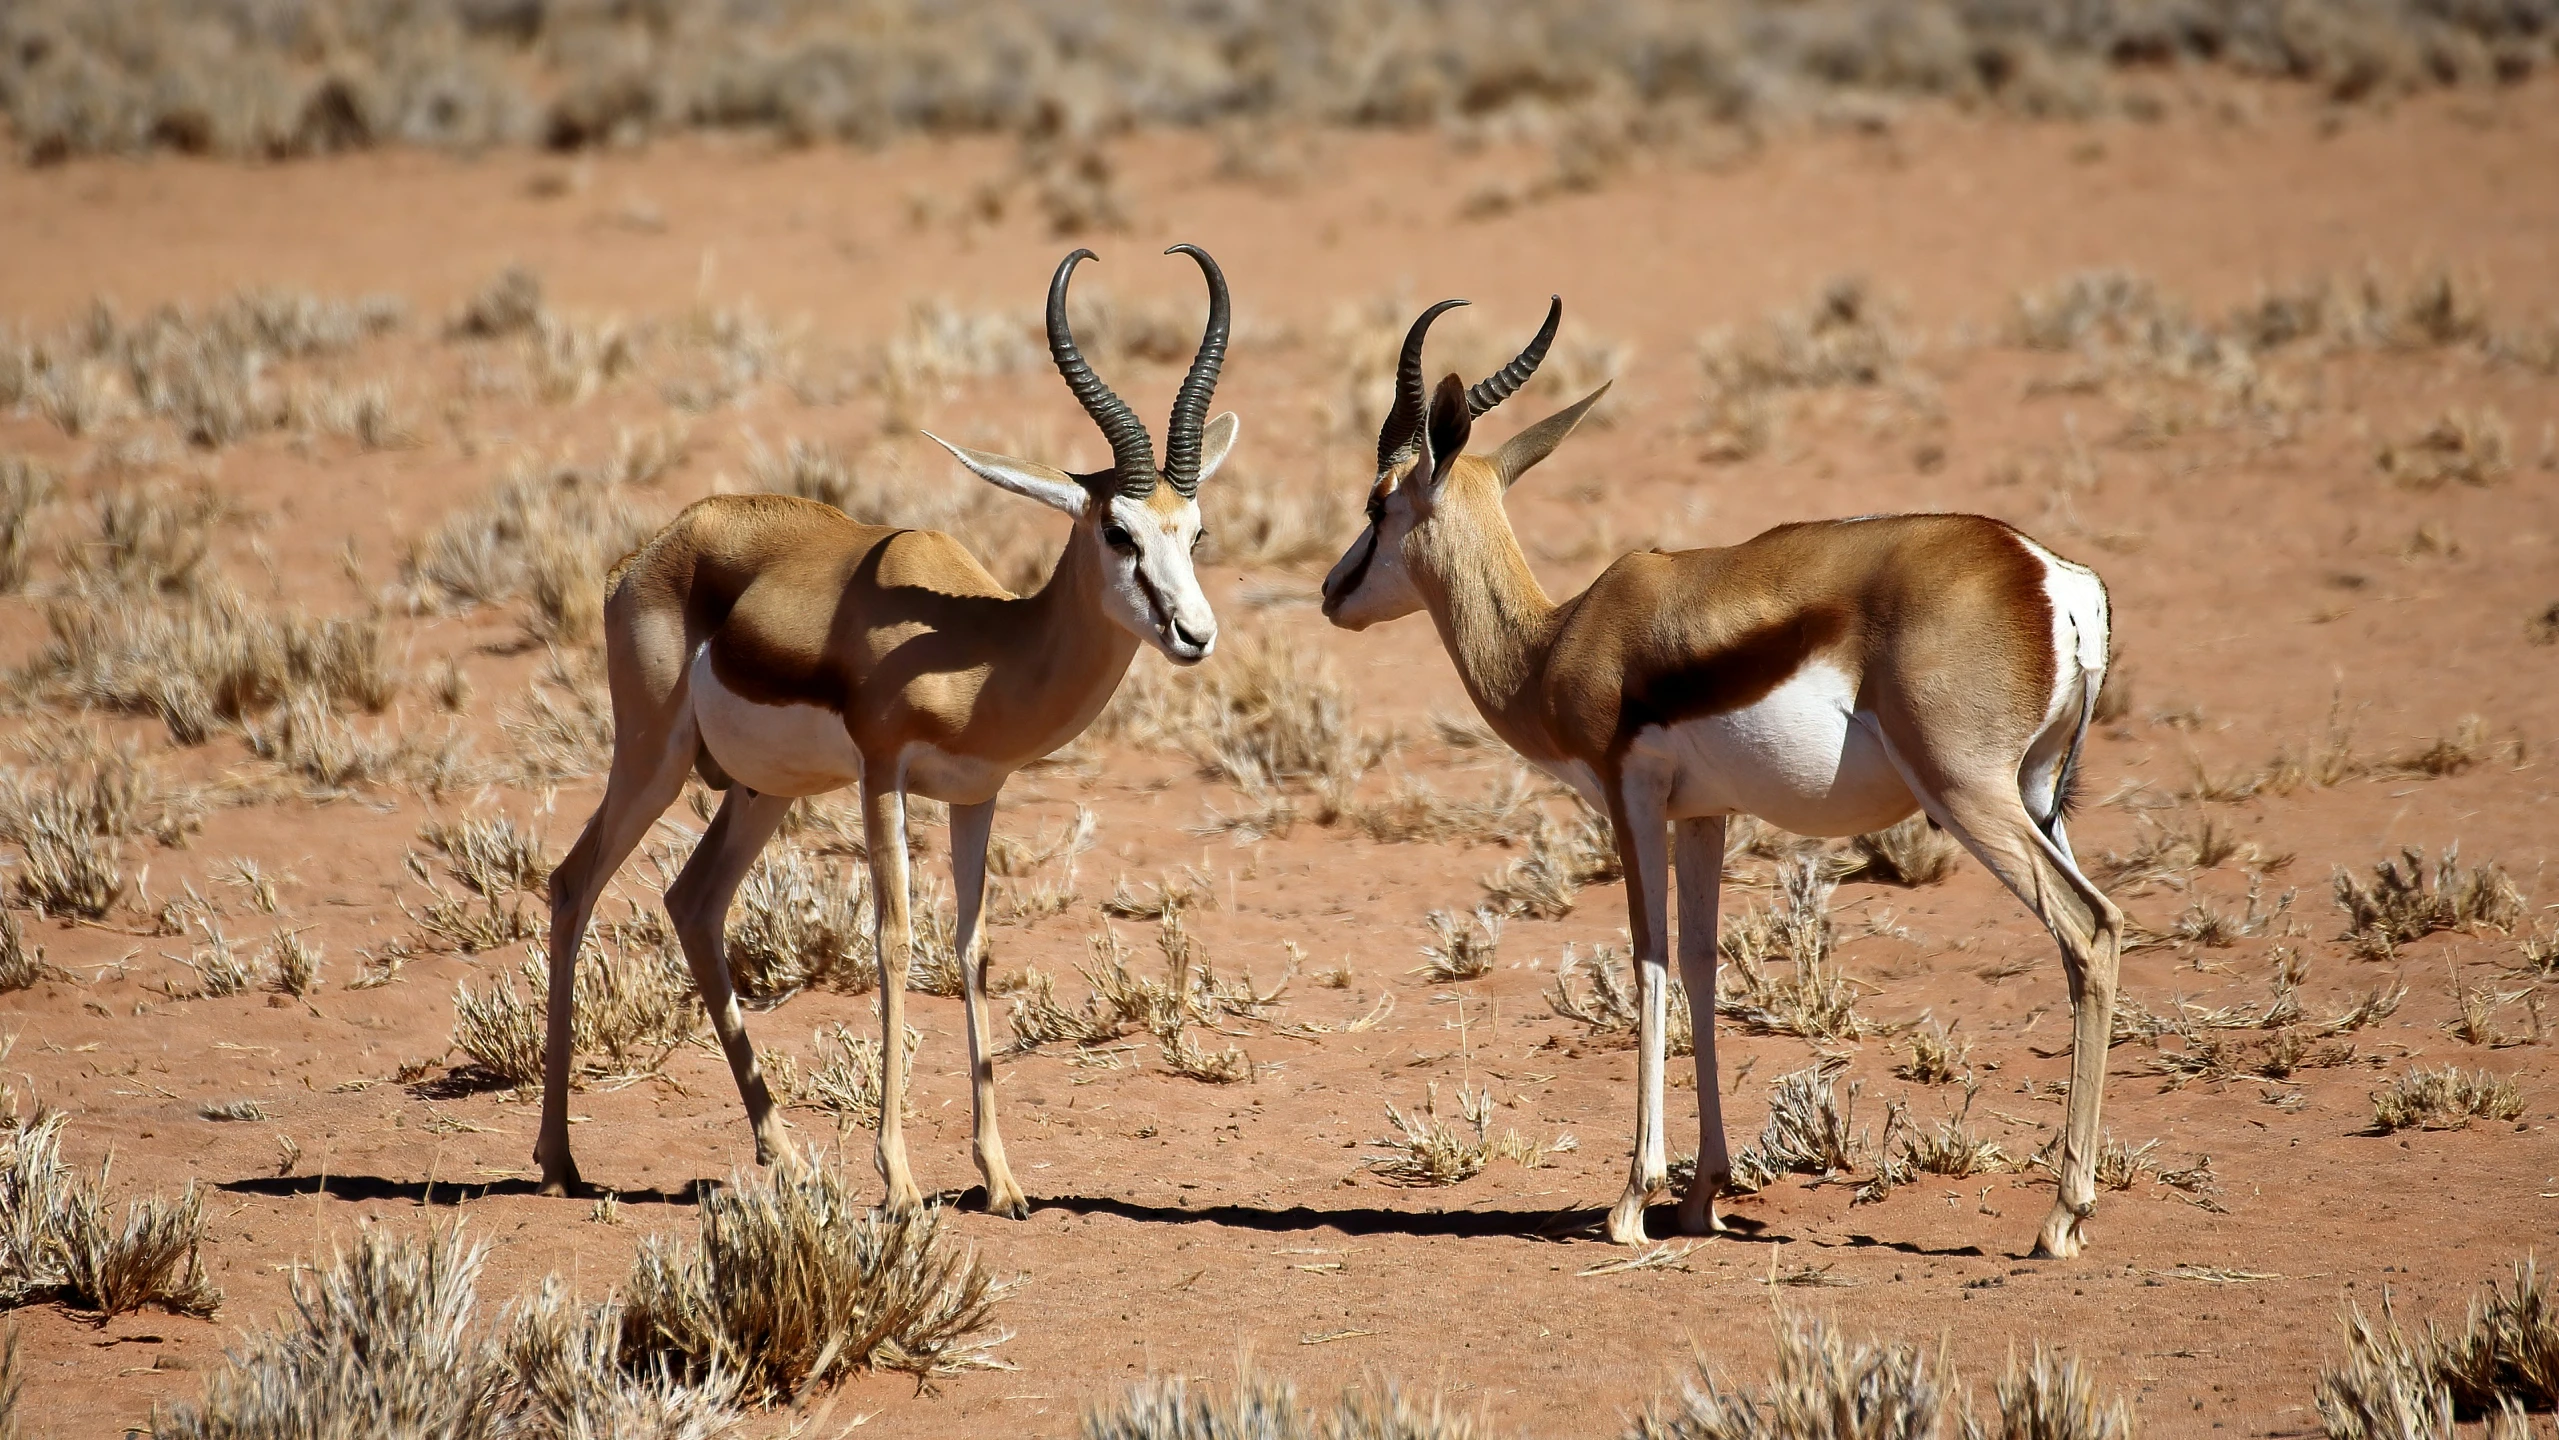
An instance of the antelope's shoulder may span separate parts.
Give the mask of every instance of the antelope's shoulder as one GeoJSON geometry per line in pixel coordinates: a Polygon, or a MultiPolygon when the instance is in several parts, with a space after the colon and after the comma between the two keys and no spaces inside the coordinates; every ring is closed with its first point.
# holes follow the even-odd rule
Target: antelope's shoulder
{"type": "Polygon", "coordinates": [[[956,538],[937,530],[906,529],[889,532],[881,549],[875,578],[882,587],[916,588],[959,597],[991,599],[1016,598],[992,576],[974,554],[956,538]]]}

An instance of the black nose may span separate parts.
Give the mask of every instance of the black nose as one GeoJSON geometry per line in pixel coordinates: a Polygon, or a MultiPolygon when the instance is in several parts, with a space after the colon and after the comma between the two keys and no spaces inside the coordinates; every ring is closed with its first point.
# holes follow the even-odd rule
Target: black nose
{"type": "Polygon", "coordinates": [[[1177,643],[1199,649],[1204,649],[1213,637],[1213,630],[1207,635],[1194,635],[1186,630],[1178,618],[1167,623],[1171,636],[1177,643]]]}

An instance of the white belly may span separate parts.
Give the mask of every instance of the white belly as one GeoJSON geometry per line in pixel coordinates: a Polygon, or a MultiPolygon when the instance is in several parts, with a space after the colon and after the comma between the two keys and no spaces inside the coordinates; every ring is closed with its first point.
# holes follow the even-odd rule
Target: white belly
{"type": "Polygon", "coordinates": [[[1750,813],[1786,830],[1809,836],[1846,836],[1883,828],[1911,814],[1918,805],[1882,746],[1871,717],[1856,713],[1853,680],[1833,666],[1810,664],[1750,707],[1639,731],[1626,756],[1628,767],[1660,768],[1670,777],[1670,818],[1750,813]]]}
{"type": "Polygon", "coordinates": [[[905,790],[952,804],[975,804],[994,799],[1013,771],[999,764],[963,755],[952,755],[924,743],[909,744],[901,754],[905,790]]]}
{"type": "Polygon", "coordinates": [[[719,767],[740,784],[763,794],[795,797],[825,794],[859,781],[864,767],[841,716],[827,707],[810,704],[763,704],[745,699],[719,683],[705,650],[696,654],[690,673],[691,705],[704,743],[719,767]]]}

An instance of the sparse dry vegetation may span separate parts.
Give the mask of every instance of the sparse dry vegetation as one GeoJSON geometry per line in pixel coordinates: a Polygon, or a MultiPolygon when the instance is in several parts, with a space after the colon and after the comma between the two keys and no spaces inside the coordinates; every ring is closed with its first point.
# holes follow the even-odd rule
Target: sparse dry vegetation
{"type": "Polygon", "coordinates": [[[0,1308],[53,1299],[109,1317],[155,1305],[177,1314],[210,1315],[222,1297],[207,1279],[199,1251],[206,1235],[201,1193],[191,1183],[176,1200],[152,1193],[128,1204],[120,1224],[107,1197],[111,1163],[102,1163],[94,1180],[75,1173],[59,1157],[66,1115],[46,1111],[24,1120],[12,1111],[0,1125],[0,1308]]]}
{"type": "Polygon", "coordinates": [[[2406,848],[2399,859],[2378,862],[2368,883],[2341,867],[2333,874],[2334,898],[2346,917],[2345,939],[2362,955],[2378,959],[2391,957],[2398,946],[2440,931],[2472,927],[2509,931],[2522,919],[2524,904],[2510,877],[2495,863],[2466,868],[2459,863],[2457,846],[2448,846],[2430,871],[2420,849],[2406,848]]]}
{"type": "MultiPolygon", "coordinates": [[[[2472,1302],[2464,1326],[2450,1333],[2430,1321],[2421,1335],[2403,1331],[2386,1289],[2377,1322],[2354,1303],[2341,1318],[2347,1353],[2343,1363],[2322,1368],[2315,1386],[2316,1403],[2326,1434],[2336,1440],[2390,1440],[2394,1437],[2452,1434],[2455,1420],[2521,1421],[2523,1414],[2559,1409],[2559,1307],[2530,1256],[2515,1265],[2511,1290],[2491,1282],[2472,1302]]],[[[2528,1425],[2506,1433],[2530,1433],[2528,1425]]]]}
{"type": "Polygon", "coordinates": [[[1368,1142],[1380,1150],[1363,1162],[1383,1179],[1407,1186],[1447,1186],[1478,1175],[1492,1159],[1508,1159],[1528,1169],[1542,1165],[1548,1155],[1578,1148],[1570,1134],[1542,1144],[1525,1139],[1513,1128],[1496,1139],[1491,1132],[1494,1102],[1489,1088],[1471,1094],[1460,1086],[1459,1107],[1464,1129],[1449,1125],[1437,1111],[1436,1084],[1427,1087],[1425,1103],[1417,1113],[1407,1114],[1388,1101],[1386,1112],[1395,1132],[1368,1142]]]}
{"type": "Polygon", "coordinates": [[[2524,1113],[2521,1093],[2512,1079],[2477,1070],[2465,1071],[2454,1064],[2437,1068],[2414,1067],[2389,1086],[2372,1094],[2375,1132],[2388,1133],[2406,1129],[2442,1130],[2466,1128],[2473,1119],[2512,1120],[2524,1113]]]}

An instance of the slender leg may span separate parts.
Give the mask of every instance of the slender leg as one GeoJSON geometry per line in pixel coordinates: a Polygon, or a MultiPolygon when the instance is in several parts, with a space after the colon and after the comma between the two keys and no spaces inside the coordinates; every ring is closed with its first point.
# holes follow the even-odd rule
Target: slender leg
{"type": "Polygon", "coordinates": [[[1720,1081],[1715,1045],[1715,1006],[1718,963],[1719,892],[1727,823],[1723,816],[1674,822],[1674,859],[1678,889],[1678,956],[1681,978],[1691,1005],[1699,1127],[1696,1178],[1679,1211],[1681,1232],[1692,1235],[1719,1233],[1725,1228],[1715,1214],[1714,1200],[1730,1186],[1731,1166],[1720,1100],[1720,1081]]]}
{"type": "Polygon", "coordinates": [[[957,912],[956,944],[964,980],[964,999],[972,1092],[974,1158],[986,1185],[988,1212],[1018,1219],[1028,1217],[1028,1202],[1009,1169],[997,1121],[995,1084],[985,999],[981,925],[986,873],[986,851],[995,811],[994,800],[980,804],[950,806],[950,831],[957,912]]]}
{"type": "Polygon", "coordinates": [[[765,795],[737,785],[730,790],[694,853],[665,895],[666,905],[717,1038],[736,1080],[755,1137],[757,1164],[796,1168],[796,1155],[785,1136],[747,1034],[725,958],[724,923],[736,891],[767,842],[789,812],[790,798],[765,795]]]}
{"type": "Polygon", "coordinates": [[[635,736],[626,744],[619,737],[603,801],[552,876],[543,1104],[534,1155],[542,1173],[542,1194],[562,1197],[583,1184],[570,1150],[568,1105],[571,1079],[576,959],[595,906],[617,870],[681,790],[698,742],[689,718],[680,717],[660,734],[635,736]]]}
{"type": "Polygon", "coordinates": [[[1649,1200],[1667,1186],[1663,1115],[1668,973],[1667,934],[1668,858],[1663,786],[1641,777],[1621,777],[1611,789],[1613,827],[1627,883],[1630,928],[1634,944],[1639,1007],[1638,1108],[1635,1144],[1627,1187],[1608,1219],[1608,1236],[1613,1243],[1634,1245],[1645,1240],[1645,1210],[1649,1200]]]}
{"type": "Polygon", "coordinates": [[[1951,780],[1932,792],[1920,784],[1901,754],[1887,747],[1925,809],[2030,908],[2056,940],[2064,966],[2073,1014],[2072,1075],[2060,1161],[2056,1204],[2041,1229],[2033,1253],[2036,1257],[2065,1258],[2078,1254],[2086,1243],[2085,1224],[2096,1208],[2095,1165],[2101,1138],[2101,1109],[2123,927],[2122,913],[2035,824],[2015,780],[1987,764],[1968,768],[1965,779],[1951,780]]]}
{"type": "Polygon", "coordinates": [[[864,799],[865,834],[871,867],[877,924],[875,943],[880,972],[880,1005],[883,1023],[881,1112],[876,1161],[887,1190],[884,1206],[891,1214],[909,1214],[921,1209],[921,1196],[911,1174],[901,1128],[908,1077],[903,1039],[906,986],[911,963],[911,936],[905,818],[901,780],[893,759],[865,757],[864,799]]]}

